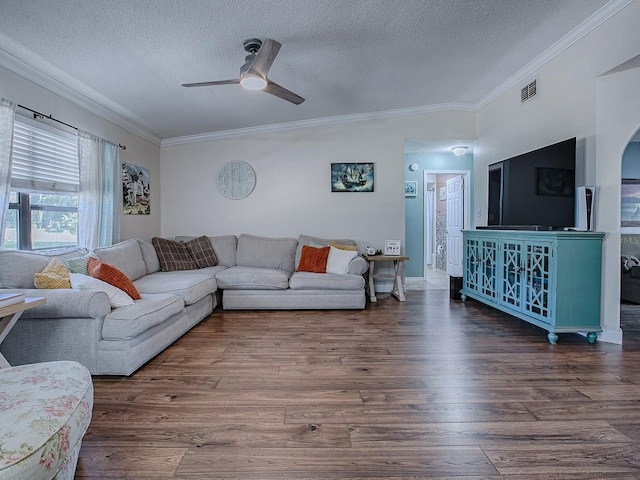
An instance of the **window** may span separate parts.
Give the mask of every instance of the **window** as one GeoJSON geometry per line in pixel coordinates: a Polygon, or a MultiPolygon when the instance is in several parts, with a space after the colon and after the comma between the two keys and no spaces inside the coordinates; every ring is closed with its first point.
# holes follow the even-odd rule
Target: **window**
{"type": "Polygon", "coordinates": [[[5,229],[4,248],[27,250],[53,248],[77,245],[77,212],[79,173],[76,136],[33,120],[26,119],[15,120],[12,161],[10,204],[5,229]]]}

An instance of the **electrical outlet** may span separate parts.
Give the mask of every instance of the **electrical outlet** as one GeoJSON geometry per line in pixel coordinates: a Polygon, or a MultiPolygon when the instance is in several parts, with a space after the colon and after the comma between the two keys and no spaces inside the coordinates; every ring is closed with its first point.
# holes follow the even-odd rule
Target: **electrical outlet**
{"type": "Polygon", "coordinates": [[[476,212],[476,216],[479,218],[481,217],[482,213],[481,209],[479,207],[476,212]]]}

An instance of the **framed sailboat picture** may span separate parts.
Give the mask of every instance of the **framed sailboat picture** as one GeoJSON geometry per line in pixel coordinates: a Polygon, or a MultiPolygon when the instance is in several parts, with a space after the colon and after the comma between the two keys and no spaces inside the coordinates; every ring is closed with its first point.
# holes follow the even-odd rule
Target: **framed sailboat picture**
{"type": "Polygon", "coordinates": [[[374,163],[331,163],[331,192],[374,192],[374,163]]]}

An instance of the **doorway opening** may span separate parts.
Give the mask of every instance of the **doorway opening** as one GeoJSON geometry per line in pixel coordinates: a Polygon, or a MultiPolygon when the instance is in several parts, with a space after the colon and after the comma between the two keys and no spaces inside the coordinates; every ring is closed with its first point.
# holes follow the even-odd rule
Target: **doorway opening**
{"type": "Polygon", "coordinates": [[[621,326],[624,326],[625,338],[640,339],[640,328],[637,321],[640,316],[640,278],[640,202],[636,194],[640,189],[640,127],[626,146],[622,156],[621,181],[621,225],[620,230],[621,238],[620,247],[621,255],[620,316],[621,326]]]}
{"type": "Polygon", "coordinates": [[[461,230],[471,226],[471,207],[470,170],[424,170],[424,235],[423,256],[424,262],[423,269],[424,275],[423,280],[426,289],[449,289],[451,276],[462,276],[462,241],[461,230]]]}

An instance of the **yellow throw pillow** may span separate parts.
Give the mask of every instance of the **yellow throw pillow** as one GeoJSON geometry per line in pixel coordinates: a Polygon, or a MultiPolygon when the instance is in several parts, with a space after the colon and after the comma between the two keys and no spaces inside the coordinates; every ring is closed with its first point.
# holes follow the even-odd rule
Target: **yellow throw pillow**
{"type": "Polygon", "coordinates": [[[41,273],[34,274],[34,284],[36,288],[43,289],[63,289],[71,288],[70,279],[70,273],[68,267],[60,260],[54,257],[41,273]]]}
{"type": "Polygon", "coordinates": [[[338,243],[334,241],[330,241],[330,246],[334,246],[333,247],[341,250],[350,251],[357,251],[358,249],[357,245],[346,245],[338,243]]]}

